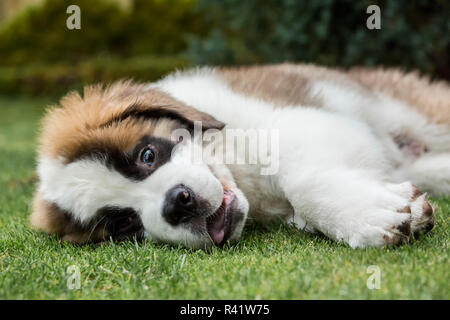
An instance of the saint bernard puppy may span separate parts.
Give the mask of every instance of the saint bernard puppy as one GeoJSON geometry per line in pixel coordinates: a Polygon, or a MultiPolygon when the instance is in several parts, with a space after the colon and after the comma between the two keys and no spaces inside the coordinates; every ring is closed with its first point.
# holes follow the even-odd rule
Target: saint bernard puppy
{"type": "MultiPolygon", "coordinates": [[[[201,68],[172,74],[155,83],[137,84],[130,81],[119,81],[105,88],[100,85],[86,87],[83,96],[73,91],[60,100],[60,105],[49,109],[43,121],[38,154],[39,181],[31,217],[31,226],[75,243],[97,242],[109,239],[147,239],[161,243],[180,244],[193,248],[204,248],[240,239],[246,220],[268,221],[280,219],[308,232],[318,232],[354,247],[397,245],[433,228],[435,208],[428,202],[427,194],[450,195],[450,85],[445,82],[433,82],[414,73],[405,74],[396,70],[356,68],[344,71],[308,65],[282,64],[275,65],[233,68],[201,68]],[[263,164],[251,143],[240,149],[228,143],[230,133],[236,136],[236,130],[244,134],[244,141],[250,140],[248,132],[264,133],[272,139],[265,155],[272,162],[263,164]],[[216,161],[193,159],[191,151],[197,147],[202,151],[207,147],[216,161]],[[227,156],[234,153],[234,161],[219,161],[218,153],[227,156]]],[[[257,141],[270,140],[258,135],[257,141]]]]}

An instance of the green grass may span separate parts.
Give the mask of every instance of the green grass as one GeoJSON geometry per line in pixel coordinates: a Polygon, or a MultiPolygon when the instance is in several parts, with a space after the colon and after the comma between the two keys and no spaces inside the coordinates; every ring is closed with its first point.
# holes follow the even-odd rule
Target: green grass
{"type": "Polygon", "coordinates": [[[108,243],[80,247],[61,242],[58,238],[30,230],[28,223],[30,203],[35,185],[34,175],[37,124],[44,107],[51,101],[47,99],[0,98],[0,299],[64,299],[68,298],[165,299],[308,299],[323,298],[340,299],[344,298],[357,299],[446,299],[450,298],[449,246],[450,224],[450,199],[433,199],[439,206],[436,227],[432,232],[409,245],[396,248],[368,249],[354,250],[343,244],[333,242],[321,236],[306,234],[284,225],[275,226],[271,230],[256,226],[247,228],[242,241],[234,245],[205,252],[154,244],[146,242],[140,244],[132,242],[108,243]],[[381,271],[381,289],[371,291],[365,286],[368,277],[367,268],[371,265],[377,265],[381,271]],[[81,289],[69,290],[67,286],[68,275],[67,268],[72,265],[78,266],[81,273],[81,289]]]}

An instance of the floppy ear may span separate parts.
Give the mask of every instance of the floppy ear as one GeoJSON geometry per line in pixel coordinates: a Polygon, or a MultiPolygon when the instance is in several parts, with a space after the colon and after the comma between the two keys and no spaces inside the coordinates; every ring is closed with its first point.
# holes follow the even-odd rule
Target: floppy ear
{"type": "Polygon", "coordinates": [[[213,129],[224,129],[225,123],[217,120],[209,114],[200,111],[172,97],[168,94],[157,89],[150,89],[140,93],[137,98],[137,101],[128,106],[123,108],[104,125],[124,120],[130,117],[136,117],[155,118],[164,117],[177,120],[188,125],[189,127],[193,127],[195,121],[200,121],[202,125],[202,130],[213,129]]]}

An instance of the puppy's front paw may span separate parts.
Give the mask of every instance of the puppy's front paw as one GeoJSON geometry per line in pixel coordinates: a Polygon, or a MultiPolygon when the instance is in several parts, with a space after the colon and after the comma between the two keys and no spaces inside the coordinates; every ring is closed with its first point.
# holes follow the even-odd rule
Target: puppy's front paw
{"type": "Polygon", "coordinates": [[[423,193],[414,186],[408,182],[400,184],[387,186],[389,190],[397,195],[397,197],[392,197],[392,202],[387,201],[390,198],[385,198],[380,207],[371,212],[378,212],[378,216],[374,219],[374,213],[367,215],[370,217],[362,227],[360,232],[354,237],[350,238],[349,244],[353,247],[357,247],[393,245],[398,245],[406,243],[414,236],[428,232],[434,227],[434,222],[435,208],[429,203],[427,194],[423,193]],[[402,197],[405,205],[399,206],[401,202],[402,197]]]}

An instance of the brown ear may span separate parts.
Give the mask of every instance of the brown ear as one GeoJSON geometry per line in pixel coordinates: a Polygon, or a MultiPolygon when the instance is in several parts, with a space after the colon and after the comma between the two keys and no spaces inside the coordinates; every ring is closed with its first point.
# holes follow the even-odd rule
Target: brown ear
{"type": "Polygon", "coordinates": [[[35,196],[33,204],[33,211],[30,217],[30,222],[32,227],[37,230],[43,231],[50,234],[55,234],[61,236],[64,241],[79,244],[84,244],[90,242],[97,242],[102,241],[108,237],[104,228],[97,228],[92,232],[81,227],[73,221],[70,216],[56,205],[43,199],[38,192],[35,196]]]}
{"type": "Polygon", "coordinates": [[[221,129],[226,125],[206,113],[202,112],[175,99],[167,93],[157,89],[148,89],[147,85],[141,84],[135,84],[130,81],[119,81],[104,89],[101,85],[85,87],[84,96],[74,92],[70,93],[60,100],[61,107],[54,107],[49,109],[42,123],[42,132],[39,140],[40,142],[39,153],[54,157],[62,156],[69,161],[75,158],[87,144],[92,144],[94,137],[99,141],[105,141],[118,145],[120,150],[125,150],[136,144],[137,140],[144,130],[149,130],[150,125],[145,128],[145,124],[130,126],[133,119],[123,126],[119,135],[114,128],[108,132],[104,130],[115,125],[128,118],[158,118],[165,117],[171,119],[175,119],[192,128],[195,121],[201,121],[203,130],[214,128],[221,129]]]}
{"type": "Polygon", "coordinates": [[[217,120],[209,114],[202,112],[175,99],[166,93],[156,89],[151,89],[137,94],[137,101],[125,108],[123,108],[111,119],[102,126],[104,126],[114,122],[119,122],[130,117],[138,117],[155,118],[164,117],[181,121],[190,127],[194,127],[194,122],[201,122],[203,130],[212,129],[223,129],[225,125],[223,122],[217,120]]]}
{"type": "Polygon", "coordinates": [[[216,129],[220,130],[225,127],[225,123],[217,120],[213,117],[207,113],[201,112],[196,109],[181,103],[169,105],[159,107],[160,112],[166,113],[167,115],[171,115],[177,119],[188,124],[188,125],[193,128],[194,122],[199,121],[201,122],[203,130],[212,129],[216,129]]]}

